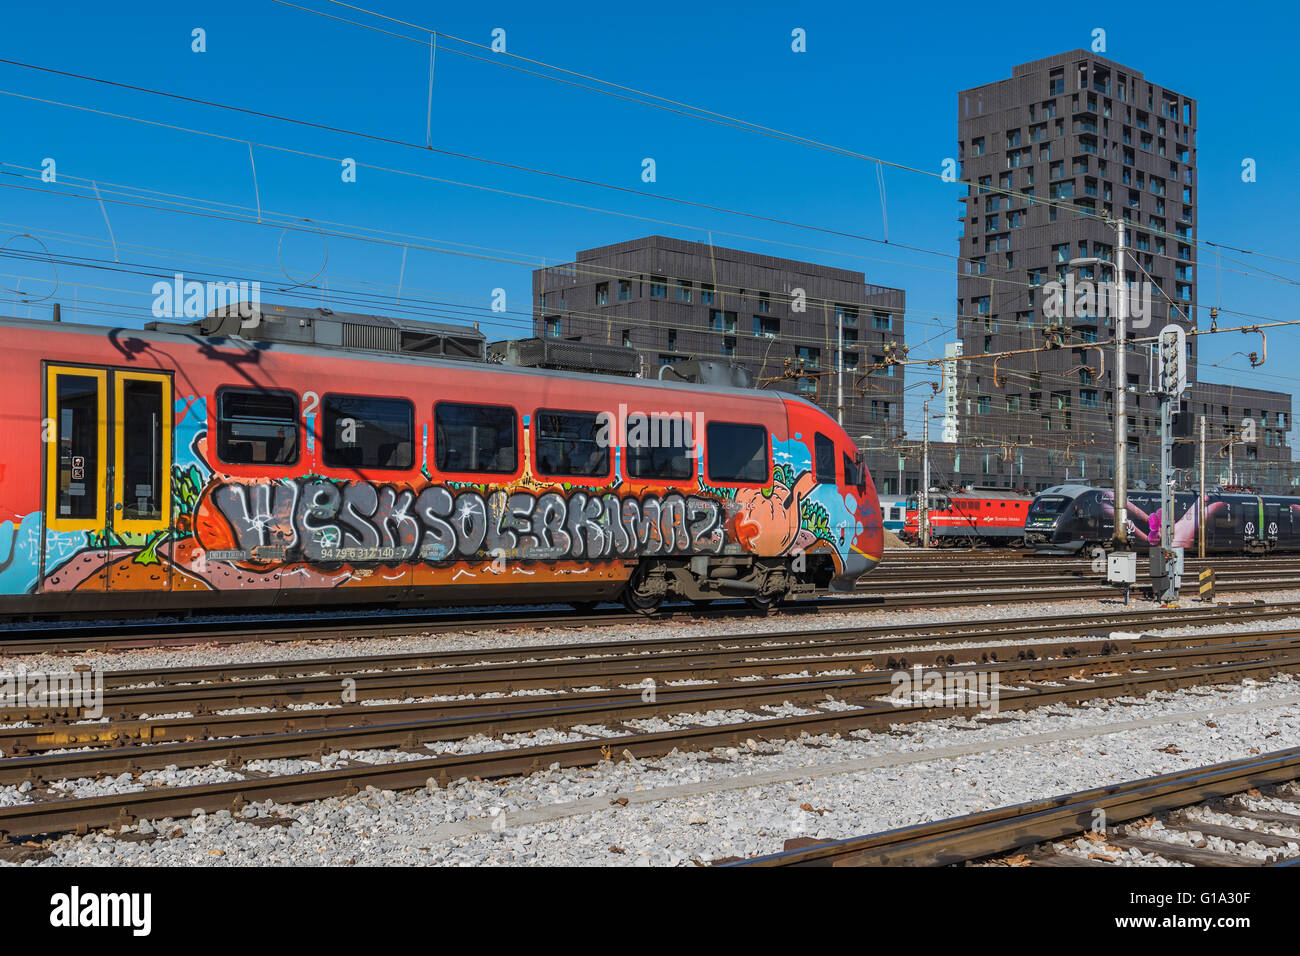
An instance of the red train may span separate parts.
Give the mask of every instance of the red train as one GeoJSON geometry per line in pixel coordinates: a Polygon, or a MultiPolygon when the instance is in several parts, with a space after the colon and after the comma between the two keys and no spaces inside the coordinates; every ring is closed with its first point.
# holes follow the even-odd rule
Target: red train
{"type": "Polygon", "coordinates": [[[879,502],[859,452],[844,431],[816,406],[787,394],[490,364],[471,330],[396,319],[274,307],[241,319],[236,310],[216,311],[190,325],[153,324],[142,330],[0,318],[0,349],[5,354],[4,428],[0,435],[0,612],[321,604],[445,604],[617,600],[644,611],[668,599],[744,598],[761,607],[823,587],[848,588],[881,558],[882,536],[879,502]]]}
{"type": "MultiPolygon", "coordinates": [[[[929,520],[931,545],[939,547],[972,547],[982,544],[1017,547],[1025,545],[1025,526],[1032,497],[1019,491],[976,487],[968,491],[930,491],[929,520]]],[[[919,502],[915,495],[908,499],[904,528],[900,537],[909,542],[919,542],[920,528],[919,502]]]]}

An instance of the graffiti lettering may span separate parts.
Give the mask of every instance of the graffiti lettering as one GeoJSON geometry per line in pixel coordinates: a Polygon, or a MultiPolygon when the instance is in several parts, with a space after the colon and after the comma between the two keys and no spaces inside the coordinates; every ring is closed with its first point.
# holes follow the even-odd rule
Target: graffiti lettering
{"type": "Polygon", "coordinates": [[[305,479],[301,482],[286,481],[217,483],[209,502],[231,531],[229,541],[204,541],[212,554],[285,554],[285,559],[327,564],[340,561],[435,562],[482,558],[497,552],[529,560],[604,559],[660,554],[721,553],[726,540],[724,508],[716,500],[674,493],[621,498],[611,492],[597,497],[581,491],[543,493],[494,491],[489,494],[434,485],[420,490],[368,483],[305,479]]]}

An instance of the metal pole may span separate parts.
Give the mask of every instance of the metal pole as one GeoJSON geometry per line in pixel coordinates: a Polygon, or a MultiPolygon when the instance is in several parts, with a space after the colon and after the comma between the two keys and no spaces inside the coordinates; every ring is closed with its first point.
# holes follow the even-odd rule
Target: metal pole
{"type": "Polygon", "coordinates": [[[1172,420],[1177,397],[1173,395],[1161,394],[1161,426],[1162,430],[1161,453],[1161,508],[1160,547],[1168,551],[1172,545],[1172,536],[1174,507],[1173,488],[1174,477],[1172,465],[1172,420]]]}
{"type": "Polygon", "coordinates": [[[1201,414],[1200,419],[1199,479],[1198,524],[1198,558],[1205,559],[1205,520],[1206,516],[1205,497],[1205,477],[1206,469],[1205,448],[1206,420],[1205,416],[1201,414]]]}
{"type": "Polygon", "coordinates": [[[923,452],[921,492],[920,499],[920,528],[922,548],[928,548],[930,535],[928,491],[930,483],[929,468],[929,414],[930,401],[926,400],[923,404],[923,452]]]}
{"type": "MultiPolygon", "coordinates": [[[[1235,487],[1236,483],[1234,479],[1233,470],[1233,454],[1232,441],[1230,440],[1227,447],[1228,455],[1228,486],[1235,487]]],[[[1234,436],[1229,435],[1230,439],[1234,436]]]]}
{"type": "Polygon", "coordinates": [[[1125,273],[1125,223],[1121,218],[1116,220],[1117,236],[1115,279],[1117,290],[1115,341],[1116,345],[1115,376],[1115,439],[1114,548],[1126,552],[1129,548],[1127,529],[1127,479],[1126,346],[1127,288],[1125,273]]]}
{"type": "Polygon", "coordinates": [[[837,421],[842,427],[844,420],[843,368],[843,308],[837,308],[837,421]]]}

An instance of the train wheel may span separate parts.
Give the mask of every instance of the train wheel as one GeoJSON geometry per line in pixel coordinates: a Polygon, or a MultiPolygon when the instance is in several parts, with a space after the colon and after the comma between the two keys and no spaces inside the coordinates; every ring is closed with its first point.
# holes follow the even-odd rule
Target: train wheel
{"type": "Polygon", "coordinates": [[[568,603],[574,610],[581,614],[585,614],[593,612],[597,606],[598,602],[592,601],[576,601],[568,603]]]}
{"type": "Polygon", "coordinates": [[[627,610],[647,616],[653,615],[660,607],[667,594],[667,583],[662,574],[646,573],[643,566],[629,579],[623,591],[622,602],[627,610]]]}
{"type": "Polygon", "coordinates": [[[780,603],[783,596],[779,594],[769,595],[760,594],[756,596],[750,597],[745,599],[746,605],[750,608],[763,613],[769,613],[780,603]]]}
{"type": "Polygon", "coordinates": [[[652,616],[657,612],[662,603],[662,595],[644,595],[630,588],[624,592],[622,599],[623,606],[629,611],[647,616],[652,616]]]}

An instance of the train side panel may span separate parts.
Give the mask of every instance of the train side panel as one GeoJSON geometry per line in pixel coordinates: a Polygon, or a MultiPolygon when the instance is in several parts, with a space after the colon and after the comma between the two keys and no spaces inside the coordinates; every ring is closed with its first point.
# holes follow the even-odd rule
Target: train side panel
{"type": "Polygon", "coordinates": [[[845,585],[880,559],[880,509],[868,476],[853,484],[853,444],[821,410],[768,393],[741,394],[505,370],[498,366],[411,363],[380,356],[257,347],[246,343],[82,327],[0,323],[0,342],[11,370],[5,400],[7,426],[0,436],[0,548],[9,539],[8,561],[0,569],[0,600],[8,612],[128,606],[182,607],[284,603],[403,601],[567,600],[615,598],[647,556],[678,559],[699,555],[792,560],[801,553],[829,561],[833,579],[845,585]],[[565,476],[537,460],[566,450],[540,438],[539,415],[592,419],[596,414],[684,417],[698,434],[688,475],[644,479],[630,473],[625,436],[613,435],[604,466],[565,476]],[[441,405],[504,406],[516,412],[499,461],[473,473],[438,466],[441,405]],[[410,432],[384,446],[388,467],[329,461],[325,432],[347,425],[335,408],[345,399],[371,402],[409,418],[410,432]],[[743,476],[713,481],[717,469],[735,468],[724,448],[711,452],[704,437],[716,427],[723,436],[754,434],[755,425],[766,430],[766,464],[756,455],[743,476]],[[839,459],[833,483],[814,480],[814,433],[831,437],[839,459]]]}

